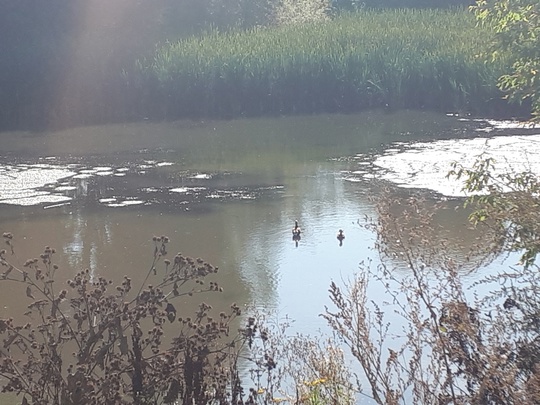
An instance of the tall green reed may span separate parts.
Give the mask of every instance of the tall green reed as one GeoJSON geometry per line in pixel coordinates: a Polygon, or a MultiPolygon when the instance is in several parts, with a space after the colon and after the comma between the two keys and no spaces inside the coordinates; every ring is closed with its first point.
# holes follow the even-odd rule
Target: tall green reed
{"type": "Polygon", "coordinates": [[[394,108],[427,108],[445,111],[485,111],[497,104],[501,96],[495,82],[504,68],[504,62],[489,63],[481,56],[493,35],[487,27],[476,27],[474,17],[464,10],[437,10],[403,9],[378,11],[366,10],[340,16],[332,21],[280,27],[259,27],[244,31],[221,33],[216,30],[161,47],[156,53],[154,59],[143,63],[139,72],[143,77],[142,86],[152,80],[156,85],[151,97],[166,116],[212,116],[223,117],[245,115],[333,112],[348,112],[383,106],[394,108]]]}

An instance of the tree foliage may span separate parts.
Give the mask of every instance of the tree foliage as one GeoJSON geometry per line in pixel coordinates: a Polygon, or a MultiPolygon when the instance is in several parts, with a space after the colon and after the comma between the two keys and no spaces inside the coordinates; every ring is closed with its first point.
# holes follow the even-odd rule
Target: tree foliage
{"type": "Polygon", "coordinates": [[[328,19],[331,8],[331,0],[280,0],[273,3],[273,22],[279,25],[290,25],[321,21],[328,19]]]}
{"type": "Polygon", "coordinates": [[[503,245],[504,250],[521,252],[520,264],[526,267],[533,265],[540,250],[540,181],[536,175],[528,170],[517,172],[497,172],[496,163],[493,158],[480,158],[470,170],[455,164],[449,175],[466,180],[464,189],[470,196],[467,201],[467,205],[472,206],[474,210],[470,217],[471,222],[475,225],[489,228],[493,233],[493,240],[503,245]]]}
{"type": "Polygon", "coordinates": [[[264,26],[277,22],[294,22],[328,18],[338,12],[362,8],[407,7],[440,7],[469,4],[471,0],[323,0],[145,0],[141,1],[121,0],[75,0],[67,2],[62,0],[20,0],[16,1],[0,1],[0,94],[0,129],[52,129],[61,127],[140,119],[151,116],[155,110],[161,111],[161,107],[155,107],[153,82],[140,91],[122,73],[130,72],[135,60],[152,55],[156,46],[201,33],[213,28],[223,31],[264,26]]]}
{"type": "Polygon", "coordinates": [[[487,24],[492,25],[496,33],[496,42],[492,45],[492,58],[498,58],[509,53],[513,61],[512,70],[500,78],[499,83],[500,88],[507,93],[508,98],[515,102],[530,102],[535,120],[540,120],[540,3],[536,0],[479,0],[476,5],[472,8],[481,24],[487,24]]]}

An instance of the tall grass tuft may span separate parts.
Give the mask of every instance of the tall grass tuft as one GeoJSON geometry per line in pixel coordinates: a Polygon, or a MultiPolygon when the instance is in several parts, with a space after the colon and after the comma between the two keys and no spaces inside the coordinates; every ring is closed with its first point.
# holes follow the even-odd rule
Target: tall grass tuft
{"type": "Polygon", "coordinates": [[[365,10],[340,16],[331,21],[221,33],[213,31],[163,46],[156,52],[154,60],[141,63],[138,71],[142,76],[142,86],[147,80],[156,84],[152,102],[166,117],[203,116],[226,117],[230,116],[330,112],[350,112],[382,106],[393,108],[426,108],[444,111],[482,111],[501,97],[496,82],[504,67],[504,62],[488,63],[480,56],[493,36],[487,27],[476,27],[474,17],[462,9],[450,10],[403,9],[381,11],[365,10]]]}

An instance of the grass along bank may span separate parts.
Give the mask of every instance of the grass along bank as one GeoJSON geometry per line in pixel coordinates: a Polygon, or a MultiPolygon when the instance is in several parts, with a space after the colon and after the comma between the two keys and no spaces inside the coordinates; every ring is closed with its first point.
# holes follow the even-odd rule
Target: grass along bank
{"type": "Polygon", "coordinates": [[[150,114],[170,118],[197,116],[228,117],[232,116],[329,112],[351,112],[369,108],[385,106],[392,108],[426,108],[444,111],[468,111],[490,113],[500,104],[501,93],[496,87],[496,81],[503,70],[504,62],[488,63],[480,56],[493,36],[489,29],[476,26],[474,16],[464,10],[401,9],[380,11],[366,10],[341,16],[327,22],[220,33],[216,31],[165,45],[156,52],[154,60],[138,62],[137,81],[146,90],[143,108],[150,110],[150,114]]]}

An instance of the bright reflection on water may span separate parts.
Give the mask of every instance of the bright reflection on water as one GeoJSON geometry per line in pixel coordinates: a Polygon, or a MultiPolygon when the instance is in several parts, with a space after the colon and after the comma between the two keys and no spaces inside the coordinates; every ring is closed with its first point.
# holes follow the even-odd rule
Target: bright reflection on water
{"type": "MultiPolygon", "coordinates": [[[[171,239],[171,254],[178,251],[190,256],[202,258],[220,267],[219,283],[226,289],[224,294],[205,298],[217,307],[236,302],[275,310],[296,320],[299,329],[307,333],[325,326],[318,316],[328,303],[327,290],[331,280],[347,279],[357,270],[359,261],[370,255],[373,236],[356,222],[366,214],[373,215],[366,186],[342,181],[352,162],[346,157],[378,148],[385,141],[412,138],[417,127],[428,133],[443,126],[446,134],[466,125],[445,117],[403,112],[388,120],[384,114],[306,117],[198,123],[129,124],[82,128],[48,134],[6,133],[1,135],[6,146],[0,159],[0,198],[11,205],[0,206],[0,231],[11,231],[15,237],[18,262],[38,256],[46,245],[57,248],[61,279],[67,279],[83,268],[119,281],[125,273],[140,283],[146,275],[153,250],[151,235],[168,235],[171,239]],[[23,187],[50,197],[65,196],[64,205],[52,201],[26,206],[19,206],[9,190],[23,187]],[[8,174],[26,175],[42,164],[52,165],[39,181],[13,186],[8,174]],[[290,237],[294,220],[298,220],[304,231],[297,247],[290,237]],[[345,231],[346,238],[341,248],[335,236],[339,228],[345,231]]],[[[4,296],[2,315],[24,313],[28,304],[12,286],[0,283],[0,291],[4,296]]]]}
{"type": "Polygon", "coordinates": [[[465,168],[472,168],[477,158],[494,158],[497,173],[523,172],[528,170],[540,175],[540,162],[537,158],[540,152],[540,136],[538,129],[520,123],[488,121],[494,127],[482,128],[488,133],[496,128],[513,129],[515,133],[497,136],[462,139],[449,139],[425,142],[396,142],[392,144],[383,153],[373,156],[366,154],[359,154],[354,158],[359,161],[360,169],[352,172],[348,179],[352,182],[359,178],[376,178],[394,183],[406,188],[428,189],[446,196],[464,196],[462,181],[446,177],[454,162],[465,168]]]}
{"type": "Polygon", "coordinates": [[[46,164],[38,164],[30,165],[24,164],[22,165],[8,165],[0,166],[0,204],[31,205],[62,202],[71,200],[70,197],[54,192],[46,192],[37,188],[42,188],[49,184],[53,184],[62,179],[68,178],[76,175],[69,168],[46,164]]]}

